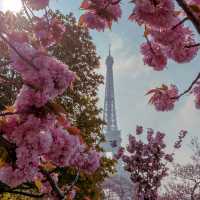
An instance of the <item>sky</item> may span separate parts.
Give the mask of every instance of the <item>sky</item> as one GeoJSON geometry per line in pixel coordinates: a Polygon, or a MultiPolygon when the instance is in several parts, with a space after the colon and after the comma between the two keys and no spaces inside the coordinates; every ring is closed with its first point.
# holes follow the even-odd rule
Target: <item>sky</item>
{"type": "MultiPolygon", "coordinates": [[[[148,104],[148,97],[144,94],[150,89],[159,86],[163,83],[168,84],[176,84],[181,92],[187,88],[200,70],[200,56],[198,55],[192,62],[184,64],[179,64],[169,61],[166,69],[161,72],[155,72],[149,67],[143,64],[142,57],[140,53],[140,44],[145,41],[143,34],[143,29],[127,19],[132,9],[132,5],[126,1],[122,3],[123,14],[122,18],[118,23],[113,25],[112,30],[107,30],[104,32],[91,31],[92,38],[96,46],[98,55],[101,57],[101,66],[97,73],[105,74],[106,67],[105,64],[105,60],[108,54],[108,47],[111,43],[111,53],[114,59],[114,64],[113,68],[114,72],[115,98],[118,122],[118,126],[121,131],[123,142],[123,146],[127,144],[128,135],[134,132],[136,125],[141,125],[145,128],[151,128],[166,133],[166,143],[171,148],[177,136],[178,132],[182,129],[188,130],[188,135],[185,140],[183,147],[178,151],[176,153],[176,161],[183,163],[187,162],[190,156],[190,148],[189,144],[192,137],[199,135],[200,123],[200,110],[195,109],[194,102],[193,104],[194,98],[190,95],[186,95],[176,103],[175,110],[168,112],[157,112],[153,107],[148,104]]],[[[52,0],[50,7],[54,9],[60,9],[65,15],[72,11],[77,18],[83,13],[79,8],[81,0],[52,0]]],[[[102,108],[104,99],[104,86],[101,86],[99,90],[99,96],[100,100],[99,105],[102,108]]],[[[2,9],[2,2],[7,0],[0,0],[0,9],[2,9]]]]}

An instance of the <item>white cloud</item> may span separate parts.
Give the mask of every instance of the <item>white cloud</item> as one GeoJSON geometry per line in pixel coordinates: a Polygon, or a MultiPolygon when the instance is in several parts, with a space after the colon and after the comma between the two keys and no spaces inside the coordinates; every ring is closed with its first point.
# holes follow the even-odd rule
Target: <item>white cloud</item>
{"type": "Polygon", "coordinates": [[[195,108],[194,98],[192,95],[188,97],[187,96],[184,98],[188,98],[187,99],[185,103],[181,108],[177,114],[176,119],[177,117],[177,124],[184,126],[184,128],[188,129],[189,131],[192,130],[193,130],[198,127],[200,128],[200,112],[199,110],[195,108]]]}
{"type": "MultiPolygon", "coordinates": [[[[135,51],[133,46],[127,43],[126,39],[119,35],[113,32],[109,32],[107,33],[111,46],[111,54],[113,55],[114,59],[114,70],[118,73],[130,73],[131,78],[135,78],[139,75],[145,72],[149,72],[150,70],[151,69],[144,65],[141,54],[138,53],[140,52],[135,51]]],[[[101,63],[102,66],[105,66],[105,58],[102,58],[101,63]]]]}
{"type": "Polygon", "coordinates": [[[122,38],[117,34],[113,32],[110,32],[109,30],[108,34],[108,38],[110,41],[111,47],[111,51],[115,53],[116,53],[124,48],[124,38],[122,38]]]}

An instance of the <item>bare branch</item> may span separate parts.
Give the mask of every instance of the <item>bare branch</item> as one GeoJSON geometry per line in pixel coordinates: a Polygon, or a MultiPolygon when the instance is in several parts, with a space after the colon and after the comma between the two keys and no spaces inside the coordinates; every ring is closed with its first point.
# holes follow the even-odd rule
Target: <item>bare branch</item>
{"type": "Polygon", "coordinates": [[[191,200],[195,200],[194,195],[195,191],[200,183],[200,182],[196,182],[192,190],[191,196],[191,200]]]}
{"type": "Polygon", "coordinates": [[[199,47],[200,45],[200,43],[195,43],[197,44],[189,45],[185,46],[186,48],[199,47]]]}
{"type": "Polygon", "coordinates": [[[198,73],[197,77],[195,79],[188,88],[189,89],[187,89],[179,95],[171,99],[178,99],[192,90],[193,87],[197,82],[200,78],[200,73],[198,73]]]}
{"type": "Polygon", "coordinates": [[[48,171],[41,167],[40,166],[40,170],[43,175],[44,175],[51,186],[53,190],[56,194],[57,196],[60,200],[64,200],[65,196],[64,194],[60,189],[56,183],[51,176],[48,171]]]}
{"type": "Polygon", "coordinates": [[[178,23],[174,26],[173,25],[172,30],[174,30],[175,29],[186,21],[190,19],[187,17],[184,18],[178,23]]]}
{"type": "Polygon", "coordinates": [[[21,114],[17,112],[0,112],[0,117],[4,117],[10,115],[21,114]]]}
{"type": "Polygon", "coordinates": [[[180,7],[184,10],[187,15],[188,18],[190,19],[198,33],[200,34],[200,21],[198,17],[196,17],[196,16],[190,8],[185,1],[186,0],[176,0],[176,1],[180,7]]]}
{"type": "Polygon", "coordinates": [[[2,192],[5,193],[17,194],[30,197],[37,198],[41,198],[46,194],[35,194],[22,191],[9,190],[6,190],[2,192]]]}
{"type": "Polygon", "coordinates": [[[68,195],[69,193],[77,182],[78,180],[80,175],[80,171],[78,171],[76,176],[73,182],[70,186],[70,187],[66,192],[65,194],[68,195]]]}

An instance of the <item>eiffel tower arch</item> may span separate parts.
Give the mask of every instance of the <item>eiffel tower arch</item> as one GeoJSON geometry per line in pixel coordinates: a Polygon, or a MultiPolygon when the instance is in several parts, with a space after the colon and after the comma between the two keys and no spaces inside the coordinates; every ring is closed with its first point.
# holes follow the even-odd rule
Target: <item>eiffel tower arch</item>
{"type": "MultiPolygon", "coordinates": [[[[104,109],[103,118],[106,123],[106,124],[103,129],[106,141],[103,145],[104,151],[107,153],[111,153],[112,155],[116,154],[122,142],[120,130],[118,128],[116,111],[115,98],[114,86],[113,69],[114,59],[111,55],[110,46],[109,49],[109,54],[106,60],[106,81],[105,90],[104,109]]],[[[123,169],[122,161],[120,159],[119,161],[116,168],[117,169],[117,173],[106,180],[105,181],[102,186],[105,194],[105,200],[130,200],[134,198],[132,198],[133,190],[133,186],[130,180],[129,179],[127,174],[123,169]]]]}

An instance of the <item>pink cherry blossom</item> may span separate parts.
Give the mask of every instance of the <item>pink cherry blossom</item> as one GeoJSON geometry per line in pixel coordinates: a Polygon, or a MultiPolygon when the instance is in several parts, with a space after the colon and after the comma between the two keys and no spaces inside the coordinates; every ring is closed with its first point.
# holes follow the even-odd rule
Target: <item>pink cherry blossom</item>
{"type": "Polygon", "coordinates": [[[34,31],[36,36],[41,44],[42,45],[46,47],[48,47],[54,45],[60,41],[62,40],[63,34],[64,34],[66,30],[65,27],[62,22],[58,18],[54,17],[50,20],[50,23],[46,18],[42,17],[44,18],[36,18],[34,21],[34,31]]]}
{"type": "Polygon", "coordinates": [[[161,185],[162,179],[167,176],[168,168],[166,163],[172,162],[174,154],[169,154],[165,152],[166,144],[165,146],[164,140],[165,134],[158,131],[154,134],[153,129],[147,129],[147,141],[145,142],[138,138],[132,135],[129,136],[129,143],[127,147],[127,152],[124,152],[122,159],[125,164],[125,168],[130,174],[130,178],[136,187],[135,188],[135,198],[142,199],[157,199],[158,195],[158,190],[161,185]]]}
{"type": "Polygon", "coordinates": [[[88,27],[92,29],[103,30],[106,28],[110,28],[112,24],[112,20],[113,21],[117,22],[118,20],[121,16],[121,9],[119,5],[120,4],[113,3],[116,1],[112,0],[84,0],[81,5],[81,8],[87,11],[86,12],[86,13],[81,16],[80,19],[80,23],[84,24],[88,27]]]}
{"type": "Polygon", "coordinates": [[[29,4],[32,9],[38,10],[43,9],[49,5],[49,0],[26,0],[28,4],[29,4]]]}
{"type": "Polygon", "coordinates": [[[155,107],[157,111],[167,111],[172,110],[177,99],[176,98],[178,95],[178,90],[176,86],[172,85],[169,87],[165,85],[164,84],[161,88],[157,88],[149,91],[147,94],[152,94],[151,99],[150,97],[149,103],[153,104],[155,107]]]}
{"type": "Polygon", "coordinates": [[[135,7],[130,17],[129,18],[130,20],[134,20],[139,24],[147,24],[152,27],[158,28],[166,28],[170,27],[175,23],[176,19],[175,15],[174,14],[174,8],[175,8],[174,4],[172,0],[152,1],[140,0],[136,0],[134,1],[133,2],[135,7]]]}
{"type": "Polygon", "coordinates": [[[18,111],[23,111],[28,109],[33,106],[40,107],[46,104],[50,100],[54,99],[57,95],[61,95],[71,84],[75,78],[75,73],[69,70],[67,65],[59,61],[55,58],[48,56],[44,52],[38,51],[34,48],[26,43],[22,43],[16,42],[12,37],[11,40],[16,49],[17,48],[19,53],[23,56],[23,60],[15,51],[11,50],[11,60],[13,61],[12,66],[16,71],[20,73],[25,84],[22,88],[18,96],[15,104],[18,111]]]}
{"type": "Polygon", "coordinates": [[[163,70],[166,66],[167,62],[167,58],[163,51],[161,47],[158,43],[152,42],[146,42],[148,43],[143,43],[141,46],[141,52],[144,56],[143,61],[144,59],[144,63],[150,65],[148,66],[153,67],[154,70],[159,71],[163,70]]]}

